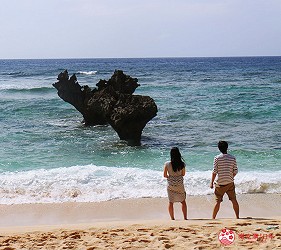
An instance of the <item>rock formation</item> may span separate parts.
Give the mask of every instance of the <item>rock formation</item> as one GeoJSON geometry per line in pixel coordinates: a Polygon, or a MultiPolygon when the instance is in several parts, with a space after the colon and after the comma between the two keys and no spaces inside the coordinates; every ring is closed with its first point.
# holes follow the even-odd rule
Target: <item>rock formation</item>
{"type": "Polygon", "coordinates": [[[98,88],[91,89],[89,86],[80,86],[74,73],[69,79],[68,71],[66,70],[58,75],[57,82],[52,85],[58,90],[58,95],[65,101],[73,105],[83,116],[85,125],[99,125],[110,124],[117,133],[121,140],[126,140],[131,145],[140,145],[142,130],[151,119],[157,115],[157,107],[153,99],[149,96],[133,95],[135,89],[139,86],[138,79],[129,76],[125,74],[120,70],[116,70],[112,76],[108,81],[104,80],[100,80],[96,85],[98,88]]]}

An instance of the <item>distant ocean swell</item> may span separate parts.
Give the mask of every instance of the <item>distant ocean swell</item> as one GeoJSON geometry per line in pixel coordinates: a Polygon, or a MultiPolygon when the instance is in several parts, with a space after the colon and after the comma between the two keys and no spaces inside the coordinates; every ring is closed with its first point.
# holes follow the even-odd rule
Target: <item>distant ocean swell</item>
{"type": "Polygon", "coordinates": [[[50,87],[48,87],[28,88],[28,85],[26,88],[22,88],[21,85],[19,88],[15,88],[3,89],[1,90],[5,93],[11,93],[9,94],[16,93],[21,93],[25,94],[36,93],[34,94],[39,93],[50,93],[54,92],[54,89],[50,87]]]}
{"type": "MultiPolygon", "coordinates": [[[[34,71],[31,69],[25,69],[25,71],[18,71],[4,72],[0,72],[0,76],[8,77],[13,78],[29,78],[36,77],[49,76],[49,74],[53,73],[53,69],[52,71],[48,70],[40,70],[34,71]]],[[[57,72],[63,71],[65,69],[61,68],[56,70],[58,71],[57,72]]]]}
{"type": "MultiPolygon", "coordinates": [[[[16,172],[4,172],[0,173],[1,182],[0,193],[1,204],[43,203],[62,202],[94,202],[105,201],[115,199],[123,199],[149,197],[166,197],[166,180],[162,176],[162,172],[153,170],[145,170],[137,168],[121,168],[90,165],[84,166],[75,166],[67,168],[45,169],[16,172]]],[[[281,193],[281,171],[264,173],[260,172],[242,172],[237,175],[236,180],[238,194],[247,193],[281,193]]],[[[205,195],[214,193],[209,187],[211,175],[211,171],[200,171],[196,172],[188,172],[185,178],[185,186],[188,195],[205,195]]]]}

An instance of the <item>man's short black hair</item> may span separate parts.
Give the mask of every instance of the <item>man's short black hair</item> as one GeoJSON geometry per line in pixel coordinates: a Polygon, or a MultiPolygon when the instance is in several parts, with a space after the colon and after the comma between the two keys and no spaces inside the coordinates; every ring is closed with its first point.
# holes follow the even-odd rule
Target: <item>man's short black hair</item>
{"type": "Polygon", "coordinates": [[[228,143],[225,141],[220,141],[218,142],[218,146],[219,150],[223,153],[226,153],[228,148],[228,143]]]}

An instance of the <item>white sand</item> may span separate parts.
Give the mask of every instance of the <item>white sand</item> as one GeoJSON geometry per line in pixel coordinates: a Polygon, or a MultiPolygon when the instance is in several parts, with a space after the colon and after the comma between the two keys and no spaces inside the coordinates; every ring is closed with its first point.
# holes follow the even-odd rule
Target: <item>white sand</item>
{"type": "Polygon", "coordinates": [[[33,204],[15,205],[0,205],[0,249],[105,249],[164,249],[168,248],[175,249],[216,249],[225,247],[218,239],[218,235],[222,229],[226,227],[234,232],[236,238],[229,247],[236,249],[273,249],[281,247],[281,229],[268,229],[268,226],[281,226],[281,194],[256,194],[254,195],[242,195],[238,196],[242,219],[236,220],[230,202],[225,198],[218,215],[218,219],[210,220],[214,203],[214,196],[191,196],[187,198],[189,221],[183,221],[179,203],[175,205],[175,213],[176,221],[170,221],[167,209],[168,200],[163,198],[151,199],[114,200],[106,202],[92,203],[33,204]],[[242,235],[250,235],[249,239],[241,239],[242,235]]]}

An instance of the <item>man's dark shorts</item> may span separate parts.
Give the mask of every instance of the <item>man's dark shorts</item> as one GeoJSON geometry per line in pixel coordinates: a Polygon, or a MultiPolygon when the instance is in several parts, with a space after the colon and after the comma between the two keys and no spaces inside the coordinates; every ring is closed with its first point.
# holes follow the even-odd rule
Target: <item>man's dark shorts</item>
{"type": "Polygon", "coordinates": [[[225,193],[228,195],[229,200],[233,200],[236,199],[235,187],[234,182],[233,182],[226,185],[215,185],[215,191],[216,201],[219,202],[219,201],[221,202],[223,201],[223,197],[225,193]]]}

